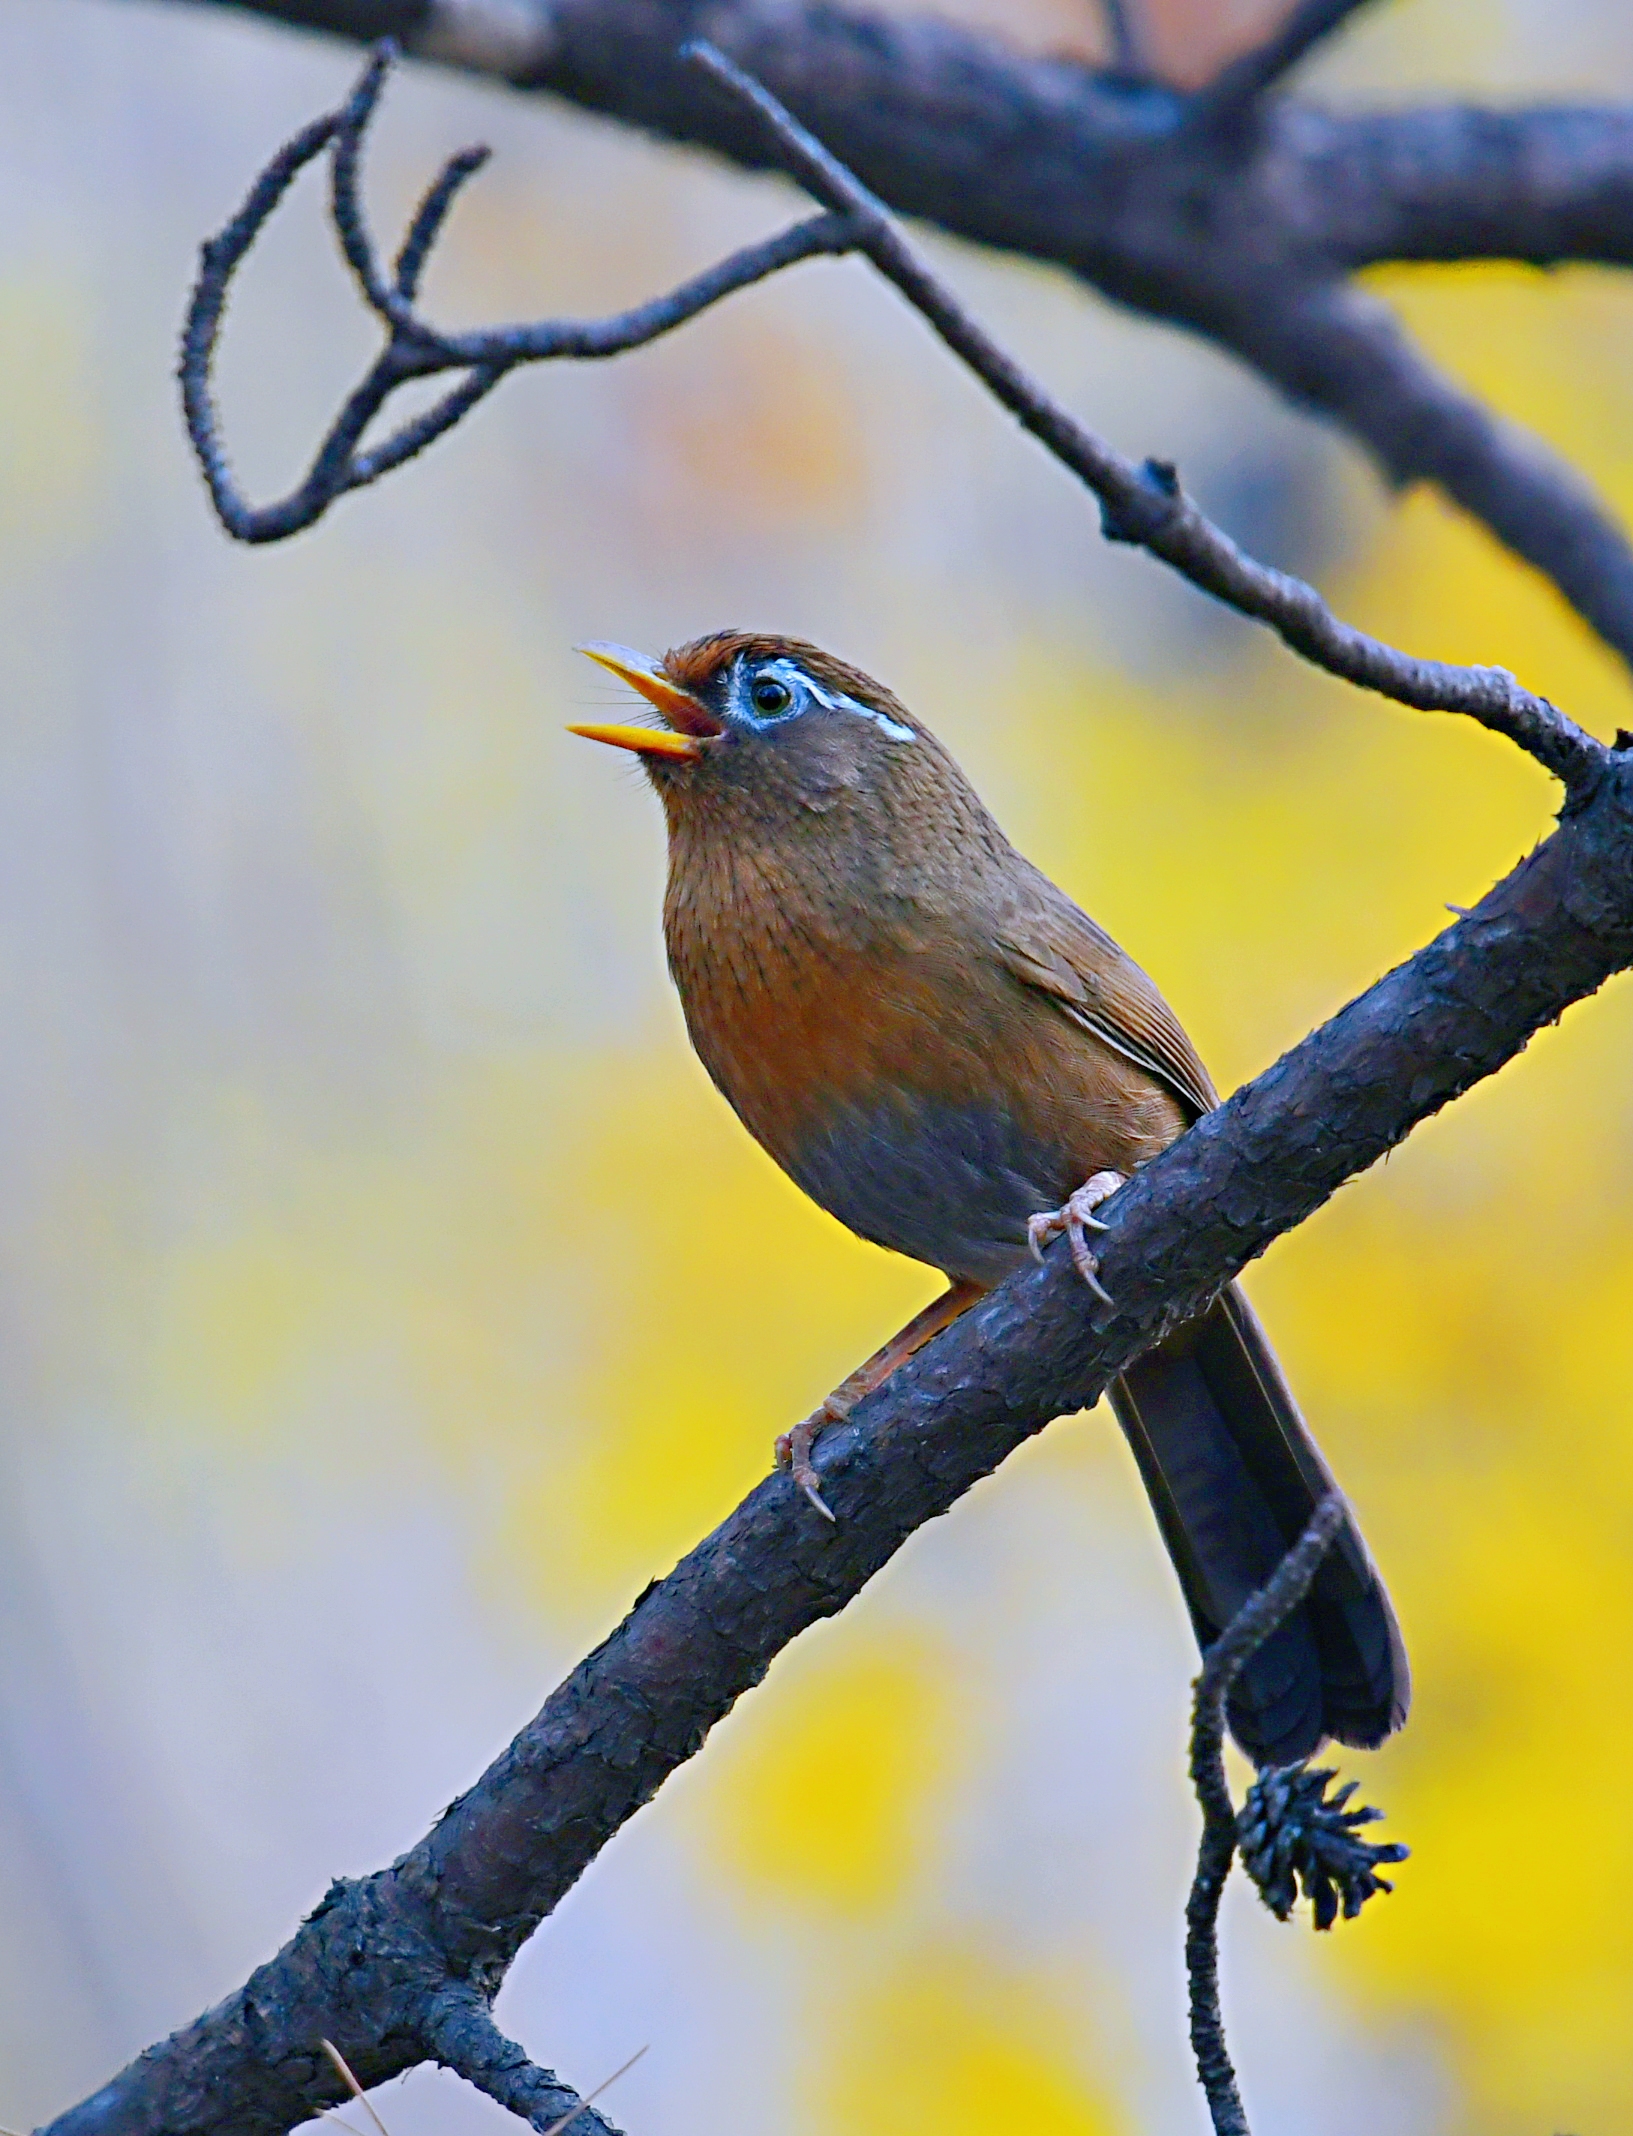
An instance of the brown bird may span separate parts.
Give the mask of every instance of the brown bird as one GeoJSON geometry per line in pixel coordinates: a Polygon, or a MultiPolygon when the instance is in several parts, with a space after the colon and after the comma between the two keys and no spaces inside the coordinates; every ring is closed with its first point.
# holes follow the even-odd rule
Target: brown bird
{"type": "MultiPolygon", "coordinates": [[[[946,749],[885,687],[809,643],[731,630],[700,639],[655,662],[616,646],[583,648],[658,710],[663,727],[576,725],[572,732],[638,752],[668,820],[665,947],[692,1041],[709,1074],[756,1140],[810,1196],[861,1236],[945,1271],[951,1286],[778,1444],[778,1455],[824,1514],[809,1451],[816,1435],[1050,1238],[1067,1232],[1080,1272],[1099,1288],[1088,1237],[1096,1206],[1218,1100],[1187,1035],[1142,969],[1008,842],[946,749]]],[[[1234,1285],[1207,1311],[1127,1369],[1111,1390],[1204,1651],[1296,1538],[1332,1481],[1247,1299],[1234,1285]]],[[[1405,1652],[1387,1595],[1350,1517],[1302,1607],[1262,1646],[1238,1678],[1228,1713],[1235,1738],[1260,1765],[1308,1756],[1325,1737],[1371,1747],[1402,1723],[1410,1697],[1405,1652]]]]}

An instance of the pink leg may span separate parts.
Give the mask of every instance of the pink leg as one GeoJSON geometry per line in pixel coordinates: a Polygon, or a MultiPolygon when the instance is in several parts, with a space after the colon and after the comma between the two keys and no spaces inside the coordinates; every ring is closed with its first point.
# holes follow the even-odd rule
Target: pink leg
{"type": "Polygon", "coordinates": [[[830,1425],[844,1420],[863,1398],[884,1382],[897,1368],[984,1295],[985,1286],[959,1279],[941,1296],[929,1304],[840,1384],[812,1414],[777,1439],[775,1449],[776,1466],[788,1468],[813,1505],[831,1521],[835,1516],[820,1495],[810,1456],[816,1438],[830,1425]]]}

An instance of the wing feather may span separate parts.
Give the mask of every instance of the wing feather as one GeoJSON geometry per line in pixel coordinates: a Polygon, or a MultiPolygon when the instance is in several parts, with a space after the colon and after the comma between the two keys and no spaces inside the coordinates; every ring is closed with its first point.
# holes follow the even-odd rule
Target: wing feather
{"type": "Polygon", "coordinates": [[[1212,1110],[1218,1101],[1214,1086],[1181,1025],[1146,974],[1101,929],[1041,876],[1036,881],[1048,895],[1005,913],[995,941],[1000,958],[1014,978],[1051,998],[1070,1020],[1154,1077],[1197,1115],[1212,1110]]]}

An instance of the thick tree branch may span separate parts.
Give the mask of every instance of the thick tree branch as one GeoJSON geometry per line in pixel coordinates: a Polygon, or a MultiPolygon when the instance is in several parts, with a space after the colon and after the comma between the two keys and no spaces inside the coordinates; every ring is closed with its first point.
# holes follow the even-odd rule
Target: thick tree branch
{"type": "Polygon", "coordinates": [[[377,1876],[337,1886],[291,1943],[236,1994],[52,2124],[51,2136],[276,2136],[338,2095],[317,2040],[333,2038],[367,2083],[377,2083],[446,2048],[450,1992],[471,2020],[527,1939],[605,1845],[800,1630],[842,1608],[920,1525],[942,1512],[1055,1415],[1087,1405],[1120,1368],[1210,1298],[1250,1260],[1451,1099],[1507,1062],[1535,1032],[1633,961],[1633,751],[1612,758],[1593,795],[1471,912],[1209,1115],[1106,1204],[1100,1266],[1116,1305],[1094,1310],[1064,1251],[994,1291],[820,1441],[816,1459],[838,1526],[819,1520],[787,1477],[771,1475],[570,1675],[506,1752],[413,1850],[377,1876]]]}
{"type": "Polygon", "coordinates": [[[824,0],[293,0],[230,0],[249,11],[353,37],[397,36],[411,52],[553,93],[675,140],[697,143],[753,168],[767,161],[764,139],[678,59],[687,37],[705,35],[793,110],[884,203],[969,239],[1066,267],[1119,302],[1210,338],[1356,438],[1394,481],[1434,481],[1558,586],[1609,644],[1633,660],[1633,553],[1621,528],[1579,475],[1451,386],[1375,308],[1350,301],[1343,279],[1359,266],[1389,258],[1633,259],[1633,118],[1623,113],[1434,111],[1343,116],[1261,91],[1351,10],[1342,0],[1305,0],[1283,33],[1195,98],[1126,72],[1031,56],[952,24],[847,10],[824,0]],[[1379,420],[1371,394],[1380,379],[1409,424],[1397,433],[1379,420]],[[1200,124],[1212,95],[1242,124],[1200,124]]]}
{"type": "Polygon", "coordinates": [[[1633,554],[1621,529],[1605,516],[1589,484],[1533,435],[1490,410],[1415,351],[1388,308],[1352,284],[1319,280],[1300,292],[1282,292],[1274,306],[1243,305],[1234,322],[1234,345],[1291,398],[1335,415],[1369,448],[1381,469],[1399,485],[1429,479],[1519,554],[1541,559],[1559,590],[1606,641],[1622,648],[1626,621],[1633,613],[1633,554]]]}

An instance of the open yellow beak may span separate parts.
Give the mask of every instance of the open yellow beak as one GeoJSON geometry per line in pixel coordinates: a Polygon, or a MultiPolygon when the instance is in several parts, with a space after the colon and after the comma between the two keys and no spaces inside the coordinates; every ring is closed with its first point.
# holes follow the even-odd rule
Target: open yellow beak
{"type": "Polygon", "coordinates": [[[608,724],[569,724],[568,732],[639,753],[682,761],[695,761],[702,756],[706,742],[723,731],[721,722],[698,698],[675,683],[648,657],[619,645],[597,642],[576,648],[631,686],[669,722],[667,730],[608,724]]]}

